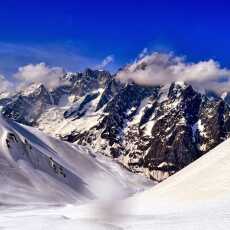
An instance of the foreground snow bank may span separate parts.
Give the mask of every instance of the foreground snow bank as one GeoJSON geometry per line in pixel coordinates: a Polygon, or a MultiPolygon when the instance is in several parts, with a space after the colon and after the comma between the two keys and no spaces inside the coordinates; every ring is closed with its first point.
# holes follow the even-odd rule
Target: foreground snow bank
{"type": "Polygon", "coordinates": [[[2,226],[8,229],[21,229],[16,227],[23,221],[24,225],[24,229],[49,229],[50,224],[56,229],[79,229],[83,230],[94,229],[100,229],[149,230],[176,230],[180,229],[192,230],[207,229],[211,230],[222,229],[230,229],[230,184],[230,139],[223,143],[195,162],[160,184],[152,188],[123,201],[91,203],[80,206],[69,206],[57,208],[50,208],[42,210],[35,209],[18,211],[14,209],[7,213],[1,212],[0,219],[2,226]]]}
{"type": "MultiPolygon", "coordinates": [[[[78,229],[85,230],[98,229],[117,230],[121,229],[128,230],[148,230],[152,229],[157,230],[174,230],[181,229],[193,230],[206,229],[213,230],[230,228],[230,140],[227,140],[198,160],[163,182],[145,191],[123,200],[117,201],[121,196],[117,196],[117,192],[112,196],[113,200],[108,202],[104,201],[99,201],[78,206],[76,205],[68,205],[64,207],[52,206],[41,207],[35,206],[29,206],[25,208],[19,207],[2,207],[0,210],[0,227],[7,229],[25,230],[30,229],[38,230],[45,229],[50,229],[50,225],[55,229],[78,229]]],[[[94,181],[105,179],[107,186],[112,181],[111,189],[121,186],[122,194],[130,194],[136,190],[141,190],[143,185],[138,178],[128,174],[116,165],[103,158],[93,157],[92,152],[82,153],[78,146],[73,146],[45,136],[30,128],[25,128],[14,123],[9,125],[18,136],[22,135],[21,129],[29,133],[33,130],[33,138],[23,134],[28,138],[33,150],[35,148],[50,156],[65,168],[71,171],[75,175],[79,176],[86,184],[86,188],[95,195],[102,194],[99,190],[106,191],[105,187],[111,191],[108,187],[94,181]],[[92,181],[92,171],[97,172],[92,181]],[[73,149],[72,155],[66,153],[73,149]],[[52,150],[59,154],[52,154],[52,150]],[[34,137],[39,137],[39,142],[34,137]],[[79,166],[74,169],[74,165],[79,166]],[[73,156],[78,155],[77,159],[73,156]]],[[[74,189],[67,183],[65,193],[70,189],[88,199],[87,195],[74,189]]],[[[57,183],[62,182],[54,176],[48,176],[57,183]]],[[[37,173],[31,162],[30,164],[33,173],[37,173]]],[[[11,183],[11,187],[19,188],[11,183]]],[[[13,182],[18,181],[13,176],[13,182]]],[[[10,152],[11,158],[14,154],[10,152]]],[[[50,173],[44,172],[46,176],[50,173]]],[[[21,159],[25,164],[26,160],[21,159]]],[[[3,156],[7,152],[3,151],[3,156]]]]}
{"type": "Polygon", "coordinates": [[[78,229],[85,230],[153,230],[176,230],[180,229],[187,230],[204,230],[202,229],[215,230],[224,229],[228,230],[230,227],[230,204],[229,200],[224,202],[205,202],[203,203],[185,206],[177,206],[173,211],[172,207],[160,209],[158,205],[152,207],[152,211],[147,214],[130,214],[128,211],[126,214],[111,216],[106,215],[102,212],[100,212],[100,205],[97,209],[97,216],[89,207],[69,206],[62,208],[52,207],[44,209],[31,208],[23,209],[13,209],[5,211],[0,211],[0,228],[12,230],[47,230],[51,227],[56,230],[74,230],[78,229]]]}

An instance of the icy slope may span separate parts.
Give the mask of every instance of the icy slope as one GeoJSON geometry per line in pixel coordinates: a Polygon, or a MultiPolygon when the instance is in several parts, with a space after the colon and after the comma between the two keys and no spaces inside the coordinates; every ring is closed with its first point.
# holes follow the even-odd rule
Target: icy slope
{"type": "Polygon", "coordinates": [[[150,183],[143,179],[124,170],[118,165],[99,156],[94,156],[92,152],[88,149],[60,141],[45,135],[33,128],[24,126],[2,117],[0,117],[0,182],[1,186],[0,193],[0,204],[28,204],[37,203],[50,204],[77,203],[95,199],[109,199],[112,197],[122,197],[142,189],[150,183]]]}

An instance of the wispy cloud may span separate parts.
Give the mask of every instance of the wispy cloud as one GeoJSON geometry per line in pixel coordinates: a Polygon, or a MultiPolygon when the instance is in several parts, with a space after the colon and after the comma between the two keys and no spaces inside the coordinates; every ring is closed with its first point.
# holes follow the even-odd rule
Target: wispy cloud
{"type": "Polygon", "coordinates": [[[148,53],[148,48],[144,48],[138,56],[138,59],[140,59],[147,55],[148,53]]]}
{"type": "Polygon", "coordinates": [[[100,69],[105,69],[106,67],[114,62],[114,55],[110,55],[106,57],[102,60],[102,61],[100,65],[97,67],[100,69]]]}
{"type": "Polygon", "coordinates": [[[133,64],[129,65],[122,71],[118,74],[117,78],[122,81],[131,81],[141,85],[154,85],[165,84],[177,81],[184,81],[193,85],[198,88],[202,87],[203,88],[214,90],[219,92],[226,91],[230,91],[230,69],[221,68],[220,64],[212,59],[195,63],[190,63],[186,62],[186,58],[177,56],[172,53],[151,53],[153,54],[142,55],[141,59],[134,62],[133,64]]]}
{"type": "Polygon", "coordinates": [[[13,83],[7,80],[6,79],[3,75],[0,74],[0,94],[1,98],[3,96],[7,96],[14,90],[14,86],[13,83]]]}

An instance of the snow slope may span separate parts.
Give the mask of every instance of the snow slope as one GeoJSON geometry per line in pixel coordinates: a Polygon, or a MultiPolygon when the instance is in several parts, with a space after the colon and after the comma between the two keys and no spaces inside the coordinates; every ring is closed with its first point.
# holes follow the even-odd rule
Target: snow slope
{"type": "MultiPolygon", "coordinates": [[[[93,229],[126,230],[130,229],[135,230],[139,229],[146,230],[176,230],[181,229],[186,230],[211,229],[230,229],[230,139],[221,144],[199,159],[163,182],[147,190],[122,201],[118,201],[115,197],[112,202],[99,202],[77,206],[73,205],[68,205],[65,207],[51,207],[44,209],[40,208],[12,208],[0,210],[0,227],[7,229],[33,229],[37,230],[45,229],[49,229],[51,225],[55,229],[69,229],[67,230],[78,229],[84,230],[93,229]]],[[[39,139],[43,142],[46,138],[43,136],[39,139]]],[[[44,142],[48,144],[49,141],[44,142]]]]}
{"type": "Polygon", "coordinates": [[[209,200],[230,200],[230,138],[224,142],[199,159],[158,185],[151,189],[142,193],[131,199],[139,200],[150,202],[154,202],[157,200],[178,202],[182,203],[187,202],[191,202],[209,200]]]}
{"type": "Polygon", "coordinates": [[[111,206],[83,206],[76,209],[72,207],[66,208],[65,213],[66,217],[70,218],[73,222],[82,217],[82,229],[87,229],[89,222],[83,222],[91,218],[92,227],[100,222],[101,226],[111,225],[110,229],[130,229],[134,230],[139,229],[148,230],[152,229],[167,230],[187,229],[191,230],[202,229],[230,229],[230,139],[224,142],[199,159],[171,177],[150,189],[136,195],[121,202],[116,206],[116,210],[109,215],[105,215],[111,206]]]}
{"type": "Polygon", "coordinates": [[[229,139],[190,165],[163,182],[156,186],[122,201],[110,203],[101,203],[88,204],[80,206],[68,206],[60,208],[21,210],[2,211],[0,217],[0,226],[10,229],[21,229],[17,227],[23,222],[23,229],[48,229],[51,224],[56,229],[84,229],[108,229],[112,230],[127,229],[138,230],[136,229],[149,230],[153,229],[162,230],[176,230],[180,229],[187,230],[210,229],[230,229],[230,141],[229,139]],[[33,223],[37,223],[35,227],[33,223]]]}
{"type": "Polygon", "coordinates": [[[143,190],[146,187],[153,184],[147,180],[132,174],[123,169],[116,163],[101,156],[96,156],[88,149],[64,142],[58,140],[45,135],[34,128],[24,126],[7,119],[0,117],[0,182],[1,186],[0,193],[0,204],[5,205],[21,205],[44,204],[42,205],[52,204],[57,205],[71,203],[79,203],[86,202],[90,200],[101,199],[121,198],[137,191],[143,190]]]}

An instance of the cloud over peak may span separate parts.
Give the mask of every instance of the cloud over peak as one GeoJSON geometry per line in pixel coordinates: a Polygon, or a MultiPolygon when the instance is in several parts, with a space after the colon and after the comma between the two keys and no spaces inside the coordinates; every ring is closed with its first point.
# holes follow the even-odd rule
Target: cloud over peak
{"type": "MultiPolygon", "coordinates": [[[[177,56],[172,53],[148,53],[148,49],[144,49],[135,61],[127,66],[117,74],[116,78],[121,81],[126,82],[135,82],[136,84],[149,86],[156,85],[163,85],[178,81],[182,81],[192,85],[198,89],[206,89],[213,90],[218,93],[222,93],[226,91],[230,92],[230,69],[222,68],[218,62],[212,59],[201,61],[195,63],[187,62],[185,57],[177,56]]],[[[0,75],[0,93],[6,95],[7,93],[16,91],[31,83],[39,83],[50,89],[50,88],[54,88],[64,83],[62,78],[65,73],[62,67],[52,67],[42,62],[37,64],[29,64],[18,68],[17,72],[14,74],[14,78],[18,80],[14,82],[6,79],[4,76],[0,75]]],[[[114,59],[113,55],[108,55],[102,62],[98,68],[104,69],[108,64],[112,63],[114,59]]]]}
{"type": "Polygon", "coordinates": [[[2,75],[0,73],[0,97],[4,96],[8,96],[13,90],[13,88],[14,90],[13,83],[9,82],[11,81],[6,80],[6,78],[2,75]]]}
{"type": "Polygon", "coordinates": [[[220,64],[212,59],[205,61],[201,61],[196,63],[192,63],[186,62],[186,58],[184,57],[177,56],[172,53],[158,53],[156,52],[151,54],[147,54],[136,61],[132,64],[125,67],[125,69],[118,73],[117,78],[122,81],[129,82],[134,82],[141,85],[162,85],[173,82],[178,81],[183,81],[193,85],[195,87],[200,88],[204,88],[217,91],[217,92],[228,91],[230,90],[230,70],[225,68],[221,68],[220,64]]]}
{"type": "Polygon", "coordinates": [[[64,74],[65,73],[63,69],[59,67],[50,67],[48,66],[44,63],[40,63],[38,64],[31,64],[21,67],[18,68],[18,72],[13,76],[18,80],[23,83],[40,83],[47,87],[48,88],[54,88],[61,84],[61,78],[64,74]]]}

